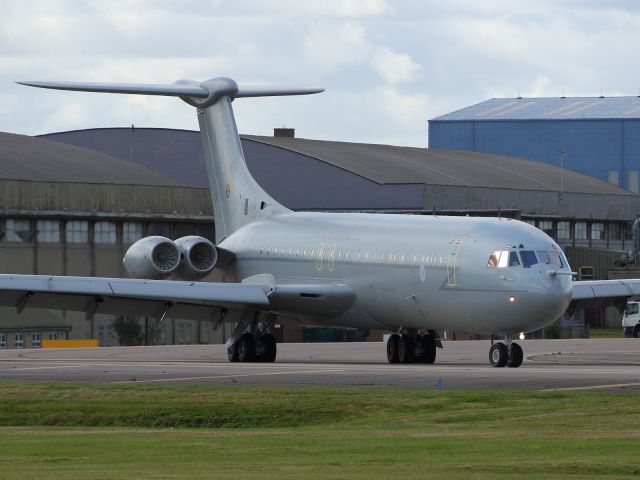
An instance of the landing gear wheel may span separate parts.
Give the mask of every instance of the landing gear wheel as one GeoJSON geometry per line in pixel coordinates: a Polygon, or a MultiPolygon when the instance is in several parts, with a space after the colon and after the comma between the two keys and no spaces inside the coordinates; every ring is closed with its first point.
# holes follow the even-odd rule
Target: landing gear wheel
{"type": "Polygon", "coordinates": [[[493,344],[490,350],[489,355],[490,364],[494,367],[503,367],[507,364],[509,356],[507,346],[501,342],[493,344]]]}
{"type": "Polygon", "coordinates": [[[416,359],[415,354],[415,346],[414,339],[409,335],[404,335],[399,339],[398,346],[398,361],[401,363],[414,363],[416,359]]]}
{"type": "Polygon", "coordinates": [[[232,345],[231,347],[227,349],[228,358],[230,362],[238,362],[238,358],[237,341],[236,344],[232,345]]]}
{"type": "Polygon", "coordinates": [[[523,360],[523,351],[520,345],[512,341],[508,349],[508,356],[507,367],[513,368],[517,368],[522,364],[523,360]]]}
{"type": "Polygon", "coordinates": [[[640,325],[637,325],[634,330],[633,333],[633,337],[636,338],[640,338],[640,325]]]}
{"type": "Polygon", "coordinates": [[[259,361],[263,362],[267,362],[271,363],[275,361],[277,352],[277,346],[275,336],[271,334],[265,334],[260,337],[260,340],[263,346],[263,353],[259,356],[259,361]]]}
{"type": "Polygon", "coordinates": [[[392,334],[389,338],[386,345],[387,353],[387,358],[389,363],[398,363],[399,361],[398,357],[398,353],[400,338],[399,334],[392,334]]]}
{"type": "Polygon", "coordinates": [[[246,333],[240,337],[237,343],[237,351],[238,361],[243,362],[250,362],[255,360],[255,341],[253,335],[246,333]]]}
{"type": "Polygon", "coordinates": [[[420,336],[421,349],[420,362],[427,364],[434,364],[436,357],[436,345],[434,336],[430,334],[420,336]]]}

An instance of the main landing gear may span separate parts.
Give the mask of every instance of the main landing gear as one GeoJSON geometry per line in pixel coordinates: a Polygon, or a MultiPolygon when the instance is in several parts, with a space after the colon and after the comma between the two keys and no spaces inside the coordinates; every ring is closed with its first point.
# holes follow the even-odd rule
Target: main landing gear
{"type": "Polygon", "coordinates": [[[250,333],[243,333],[240,337],[234,344],[227,348],[228,358],[231,362],[274,362],[276,358],[277,350],[276,338],[273,334],[267,333],[256,336],[250,333]]]}
{"type": "Polygon", "coordinates": [[[435,332],[431,331],[429,333],[420,335],[416,333],[392,334],[387,341],[387,358],[389,363],[422,363],[431,364],[435,362],[436,356],[436,348],[441,346],[440,340],[436,338],[435,332]]]}
{"type": "Polygon", "coordinates": [[[275,317],[267,315],[261,315],[248,311],[231,311],[229,315],[236,315],[237,320],[237,324],[226,343],[228,358],[231,362],[274,362],[277,354],[277,349],[276,338],[271,332],[275,321],[275,317]]]}
{"type": "Polygon", "coordinates": [[[506,343],[500,342],[495,343],[490,347],[489,356],[490,364],[494,367],[504,367],[517,368],[522,364],[524,356],[521,346],[507,338],[506,343]]]}

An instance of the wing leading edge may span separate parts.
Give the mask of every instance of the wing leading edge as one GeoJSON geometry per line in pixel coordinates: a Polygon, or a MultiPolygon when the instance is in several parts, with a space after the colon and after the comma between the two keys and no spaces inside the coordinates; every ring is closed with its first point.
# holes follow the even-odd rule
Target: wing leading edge
{"type": "Polygon", "coordinates": [[[314,316],[319,318],[337,315],[350,306],[356,297],[352,288],[345,284],[297,285],[275,285],[244,283],[191,282],[164,280],[146,280],[113,278],[29,275],[5,275],[0,275],[0,306],[14,306],[19,313],[26,308],[41,308],[84,312],[87,320],[96,314],[129,315],[162,318],[166,317],[199,320],[221,320],[221,311],[235,309],[262,310],[286,313],[292,315],[314,316]]]}
{"type": "Polygon", "coordinates": [[[574,313],[577,309],[586,307],[611,306],[615,306],[621,311],[623,310],[629,297],[640,295],[640,279],[630,279],[628,280],[606,280],[578,281],[573,283],[572,300],[567,311],[568,315],[574,313]]]}

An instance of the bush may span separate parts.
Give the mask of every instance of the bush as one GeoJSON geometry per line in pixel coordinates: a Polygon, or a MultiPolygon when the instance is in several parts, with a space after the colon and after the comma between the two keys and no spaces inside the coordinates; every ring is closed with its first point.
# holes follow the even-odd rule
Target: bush
{"type": "Polygon", "coordinates": [[[544,329],[544,339],[555,339],[566,338],[563,330],[561,327],[561,322],[559,319],[554,322],[548,325],[544,329]]]}

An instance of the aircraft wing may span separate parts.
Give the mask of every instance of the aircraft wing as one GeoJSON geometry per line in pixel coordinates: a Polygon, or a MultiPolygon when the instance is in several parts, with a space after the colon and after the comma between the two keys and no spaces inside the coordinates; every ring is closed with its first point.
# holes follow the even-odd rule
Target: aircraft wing
{"type": "Polygon", "coordinates": [[[352,304],[355,297],[353,289],[345,284],[295,285],[274,285],[250,283],[224,283],[112,278],[0,274],[0,306],[14,306],[19,313],[25,308],[41,308],[84,312],[87,320],[96,314],[127,315],[161,318],[168,317],[198,320],[221,320],[221,311],[233,309],[262,310],[286,313],[293,315],[310,315],[320,317],[335,316],[352,304]]]}
{"type": "Polygon", "coordinates": [[[640,295],[640,279],[624,279],[622,280],[607,280],[577,281],[573,283],[572,300],[567,312],[571,314],[579,308],[589,307],[610,306],[616,306],[621,312],[624,308],[628,298],[636,295],[640,295]]]}

